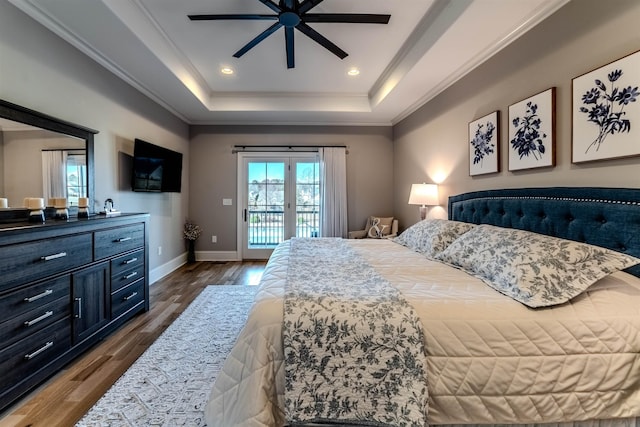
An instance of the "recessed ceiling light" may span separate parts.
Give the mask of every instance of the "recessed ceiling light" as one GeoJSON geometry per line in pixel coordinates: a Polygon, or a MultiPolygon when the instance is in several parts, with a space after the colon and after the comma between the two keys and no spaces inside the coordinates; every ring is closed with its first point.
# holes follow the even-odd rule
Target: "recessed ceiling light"
{"type": "Polygon", "coordinates": [[[225,67],[227,66],[220,68],[220,72],[225,75],[230,75],[234,74],[234,70],[230,67],[225,67]]]}
{"type": "Polygon", "coordinates": [[[347,73],[350,76],[356,76],[360,74],[360,70],[358,68],[352,67],[354,68],[349,69],[347,73]]]}

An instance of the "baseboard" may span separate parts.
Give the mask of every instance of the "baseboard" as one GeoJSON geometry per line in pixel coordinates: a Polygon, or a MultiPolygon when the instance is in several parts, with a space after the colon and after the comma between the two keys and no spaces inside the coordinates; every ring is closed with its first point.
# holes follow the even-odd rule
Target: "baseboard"
{"type": "Polygon", "coordinates": [[[196,260],[199,261],[241,261],[238,251],[196,251],[196,260]]]}
{"type": "Polygon", "coordinates": [[[150,271],[149,277],[149,281],[150,285],[161,279],[174,271],[186,263],[187,257],[186,252],[182,254],[166,263],[159,266],[150,271]]]}
{"type": "MultiPolygon", "coordinates": [[[[187,254],[186,252],[162,265],[151,270],[149,276],[150,276],[149,281],[150,285],[161,279],[176,270],[187,262],[187,254]]],[[[238,251],[196,251],[196,261],[241,261],[238,251]]]]}

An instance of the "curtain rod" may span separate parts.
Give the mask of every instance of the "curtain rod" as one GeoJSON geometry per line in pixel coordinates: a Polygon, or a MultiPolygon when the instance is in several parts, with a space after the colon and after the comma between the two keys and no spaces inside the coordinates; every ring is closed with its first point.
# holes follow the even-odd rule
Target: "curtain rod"
{"type": "MultiPolygon", "coordinates": [[[[234,154],[238,152],[246,151],[254,149],[284,149],[293,150],[296,148],[300,148],[309,149],[309,151],[316,150],[319,148],[343,148],[347,149],[348,147],[345,145],[301,145],[290,144],[286,145],[234,145],[232,152],[234,154]]],[[[348,149],[347,152],[348,155],[348,149]]]]}

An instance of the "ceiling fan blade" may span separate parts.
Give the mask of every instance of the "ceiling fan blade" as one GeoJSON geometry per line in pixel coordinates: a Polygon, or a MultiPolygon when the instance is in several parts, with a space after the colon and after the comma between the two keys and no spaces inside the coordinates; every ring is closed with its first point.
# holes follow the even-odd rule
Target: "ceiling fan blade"
{"type": "Polygon", "coordinates": [[[242,56],[259,43],[277,30],[282,27],[282,23],[276,22],[271,26],[256,37],[248,43],[242,48],[233,55],[234,57],[239,58],[242,56]]]}
{"type": "Polygon", "coordinates": [[[356,14],[342,13],[334,14],[328,13],[326,14],[305,14],[303,18],[305,22],[316,23],[359,23],[382,24],[388,24],[391,15],[375,14],[356,14]]]}
{"type": "Polygon", "coordinates": [[[343,59],[348,56],[348,54],[309,26],[305,22],[301,22],[294,28],[296,28],[303,33],[333,53],[341,59],[343,59]]]}
{"type": "Polygon", "coordinates": [[[305,0],[300,4],[298,8],[298,13],[303,14],[310,10],[322,2],[324,0],[305,0]]]}
{"type": "Polygon", "coordinates": [[[289,10],[294,10],[294,9],[296,5],[296,1],[294,0],[282,0],[283,7],[289,10]]]}
{"type": "Polygon", "coordinates": [[[295,68],[294,49],[294,27],[285,27],[285,41],[286,45],[287,67],[288,69],[295,68]]]}
{"type": "Polygon", "coordinates": [[[279,16],[275,15],[268,15],[246,14],[219,14],[215,15],[188,15],[188,18],[193,21],[223,20],[277,20],[279,16]]]}
{"type": "Polygon", "coordinates": [[[271,9],[272,10],[277,13],[279,13],[283,12],[283,9],[277,4],[270,0],[258,0],[261,2],[271,9]]]}

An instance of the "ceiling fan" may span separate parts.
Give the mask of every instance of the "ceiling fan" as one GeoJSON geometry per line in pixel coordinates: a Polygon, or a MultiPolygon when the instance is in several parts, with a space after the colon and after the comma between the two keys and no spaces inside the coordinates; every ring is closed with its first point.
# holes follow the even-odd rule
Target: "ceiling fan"
{"type": "Polygon", "coordinates": [[[224,14],[188,15],[189,19],[193,21],[220,20],[267,20],[278,21],[257,36],[234,54],[234,57],[239,58],[283,26],[285,30],[285,39],[287,62],[287,68],[295,68],[294,51],[294,29],[298,30],[342,59],[349,55],[336,45],[309,26],[307,23],[354,23],[387,24],[391,15],[373,14],[332,13],[307,13],[324,0],[280,0],[278,4],[271,0],[258,0],[277,13],[273,15],[251,14],[224,14]]]}

